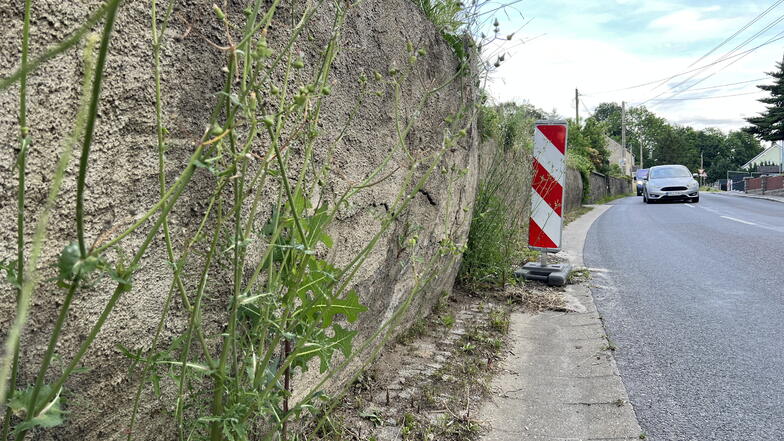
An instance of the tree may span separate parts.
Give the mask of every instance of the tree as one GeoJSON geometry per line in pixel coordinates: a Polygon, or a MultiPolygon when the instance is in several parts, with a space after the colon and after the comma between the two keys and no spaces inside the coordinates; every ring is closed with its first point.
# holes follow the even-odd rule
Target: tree
{"type": "Polygon", "coordinates": [[[607,145],[607,140],[605,136],[606,128],[605,124],[592,117],[585,119],[585,123],[582,127],[575,124],[573,120],[568,120],[569,124],[568,131],[568,145],[573,154],[579,155],[589,160],[595,170],[601,173],[608,173],[609,169],[609,152],[606,147],[607,145]]]}
{"type": "Polygon", "coordinates": [[[597,121],[605,123],[608,136],[620,143],[622,139],[622,107],[616,103],[601,103],[594,109],[593,116],[597,121]]]}
{"type": "Polygon", "coordinates": [[[745,164],[764,150],[759,141],[750,134],[743,131],[731,131],[727,137],[727,145],[732,155],[733,161],[737,168],[745,164]]]}
{"type": "Polygon", "coordinates": [[[774,79],[774,83],[770,85],[757,85],[759,89],[766,91],[770,93],[770,97],[760,99],[759,101],[767,105],[766,111],[757,116],[745,119],[752,125],[743,129],[748,133],[754,135],[763,140],[776,142],[775,141],[784,141],[784,61],[777,63],[777,71],[766,73],[774,79]]]}

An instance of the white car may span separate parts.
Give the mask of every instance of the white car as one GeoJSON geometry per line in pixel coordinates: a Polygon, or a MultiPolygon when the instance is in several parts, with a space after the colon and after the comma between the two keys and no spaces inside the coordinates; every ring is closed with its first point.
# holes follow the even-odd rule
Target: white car
{"type": "Polygon", "coordinates": [[[687,200],[694,203],[699,202],[699,183],[695,180],[687,167],[680,165],[663,165],[651,167],[647,177],[644,181],[643,192],[643,201],[646,203],[651,203],[662,200],[687,200]]]}

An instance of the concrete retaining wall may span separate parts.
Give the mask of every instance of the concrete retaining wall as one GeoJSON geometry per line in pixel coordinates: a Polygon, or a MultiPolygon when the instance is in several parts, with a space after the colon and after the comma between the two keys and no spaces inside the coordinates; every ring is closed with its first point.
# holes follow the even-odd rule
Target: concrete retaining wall
{"type": "MultiPolygon", "coordinates": [[[[410,0],[369,0],[351,9],[342,32],[340,50],[331,72],[331,93],[324,101],[315,152],[316,164],[330,162],[336,174],[318,197],[331,200],[365,178],[393,152],[378,184],[361,192],[340,210],[329,232],[335,242],[328,258],[335,266],[343,267],[373,238],[401,187],[410,185],[407,168],[441,148],[446,119],[474,95],[472,86],[456,81],[433,95],[422,110],[417,105],[430,88],[453,76],[460,63],[433,25],[410,0]],[[414,126],[405,140],[407,151],[393,149],[397,138],[395,115],[414,126]],[[388,74],[393,66],[406,71],[398,107],[388,74]],[[427,53],[409,68],[408,40],[427,53]],[[363,72],[369,80],[366,94],[359,79],[363,72]],[[355,118],[352,112],[361,95],[361,107],[355,118]],[[374,71],[383,74],[383,81],[374,81],[374,71]]],[[[86,233],[88,245],[120,232],[158,201],[158,177],[149,2],[122,2],[109,52],[95,139],[87,178],[86,233]]],[[[36,439],[93,440],[124,439],[138,378],[128,376],[129,359],[116,348],[121,344],[133,351],[154,351],[165,347],[182,334],[190,317],[175,300],[157,349],[150,346],[172,278],[172,268],[159,234],[133,277],[133,289],[121,298],[97,340],[80,365],[90,370],[73,377],[65,384],[69,405],[66,426],[35,434],[36,439]]],[[[449,236],[458,245],[466,242],[477,181],[477,141],[475,124],[468,126],[468,136],[450,149],[434,174],[393,227],[383,235],[354,280],[362,303],[370,308],[358,321],[359,339],[370,334],[404,301],[417,279],[404,238],[417,233],[416,255],[426,262],[441,257],[439,242],[449,236]]],[[[225,81],[226,53],[207,43],[227,44],[226,30],[217,21],[210,2],[183,0],[175,5],[162,48],[164,117],[167,130],[167,180],[177,177],[209,123],[212,106],[225,81]]],[[[33,141],[28,165],[26,218],[29,233],[43,206],[56,159],[72,126],[83,72],[80,44],[29,75],[28,123],[33,141]]],[[[56,275],[56,255],[76,237],[73,210],[79,154],[75,151],[50,226],[41,265],[43,272],[22,341],[19,385],[32,384],[65,292],[49,280],[56,275]]],[[[0,135],[6,147],[0,166],[0,261],[16,258],[16,169],[14,164],[17,133],[18,87],[0,92],[0,135]]],[[[101,1],[40,0],[32,3],[31,54],[37,56],[78,28],[101,1]]],[[[61,357],[50,376],[56,375],[71,358],[112,294],[113,283],[105,277],[78,294],[56,351],[61,357]]],[[[307,66],[292,75],[291,94],[315,76],[334,21],[333,3],[326,2],[294,46],[307,66]]],[[[199,168],[181,201],[168,217],[177,238],[191,238],[205,210],[216,179],[206,168],[199,168]]],[[[0,78],[6,78],[18,67],[23,9],[17,0],[0,0],[0,78]]],[[[151,398],[147,391],[139,412],[136,439],[172,439],[177,433],[170,423],[171,390],[164,390],[165,399],[151,398]]],[[[223,261],[211,272],[203,322],[209,335],[218,336],[224,330],[231,275],[223,261]]],[[[435,303],[442,291],[451,289],[460,261],[441,267],[436,278],[415,297],[409,314],[400,323],[413,323],[412,317],[435,303]]],[[[280,50],[304,2],[294,2],[281,9],[267,38],[274,49],[280,50]]],[[[0,341],[4,341],[15,312],[15,289],[3,282],[0,286],[0,341]]],[[[261,191],[259,231],[268,218],[278,190],[269,183],[261,191]]],[[[230,2],[225,14],[235,23],[243,23],[244,2],[230,2]]],[[[123,241],[123,251],[133,253],[145,238],[143,229],[123,241]]],[[[288,144],[295,165],[303,157],[304,145],[298,137],[288,144]]],[[[198,279],[198,262],[186,268],[186,286],[198,279]]],[[[260,136],[252,151],[261,156],[271,147],[260,136]]],[[[260,110],[275,105],[277,98],[259,95],[260,110]]],[[[186,241],[177,240],[175,252],[179,256],[186,241]]],[[[421,166],[412,178],[415,183],[425,172],[421,166]]],[[[304,389],[300,379],[294,391],[304,389]]]]}
{"type": "Polygon", "coordinates": [[[583,196],[583,184],[581,175],[579,171],[567,166],[566,182],[564,202],[564,206],[565,212],[569,212],[581,207],[583,196]]]}
{"type": "Polygon", "coordinates": [[[589,193],[583,202],[590,204],[596,203],[608,197],[625,194],[631,192],[631,181],[621,178],[617,178],[594,172],[592,172],[589,177],[590,188],[589,193]]]}

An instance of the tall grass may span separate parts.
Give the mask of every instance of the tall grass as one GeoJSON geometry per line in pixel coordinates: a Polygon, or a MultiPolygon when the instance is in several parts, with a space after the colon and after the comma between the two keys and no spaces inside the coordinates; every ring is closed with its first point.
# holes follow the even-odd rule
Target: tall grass
{"type": "Polygon", "coordinates": [[[514,265],[520,263],[526,254],[526,236],[528,215],[530,208],[531,161],[533,125],[536,119],[542,118],[541,112],[528,106],[502,105],[495,107],[484,107],[481,120],[481,132],[485,146],[481,151],[485,156],[480,159],[480,177],[467,246],[458,276],[459,282],[470,289],[501,288],[508,282],[514,265]]]}

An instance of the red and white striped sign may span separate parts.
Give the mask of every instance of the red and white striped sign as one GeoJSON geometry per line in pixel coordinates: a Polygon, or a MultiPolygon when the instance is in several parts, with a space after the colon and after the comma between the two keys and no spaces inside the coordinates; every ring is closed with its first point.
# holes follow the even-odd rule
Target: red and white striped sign
{"type": "Polygon", "coordinates": [[[567,131],[567,124],[563,121],[540,121],[536,123],[534,134],[533,173],[531,200],[531,215],[529,225],[529,248],[555,252],[559,251],[561,246],[563,202],[566,171],[565,162],[567,131]]]}

